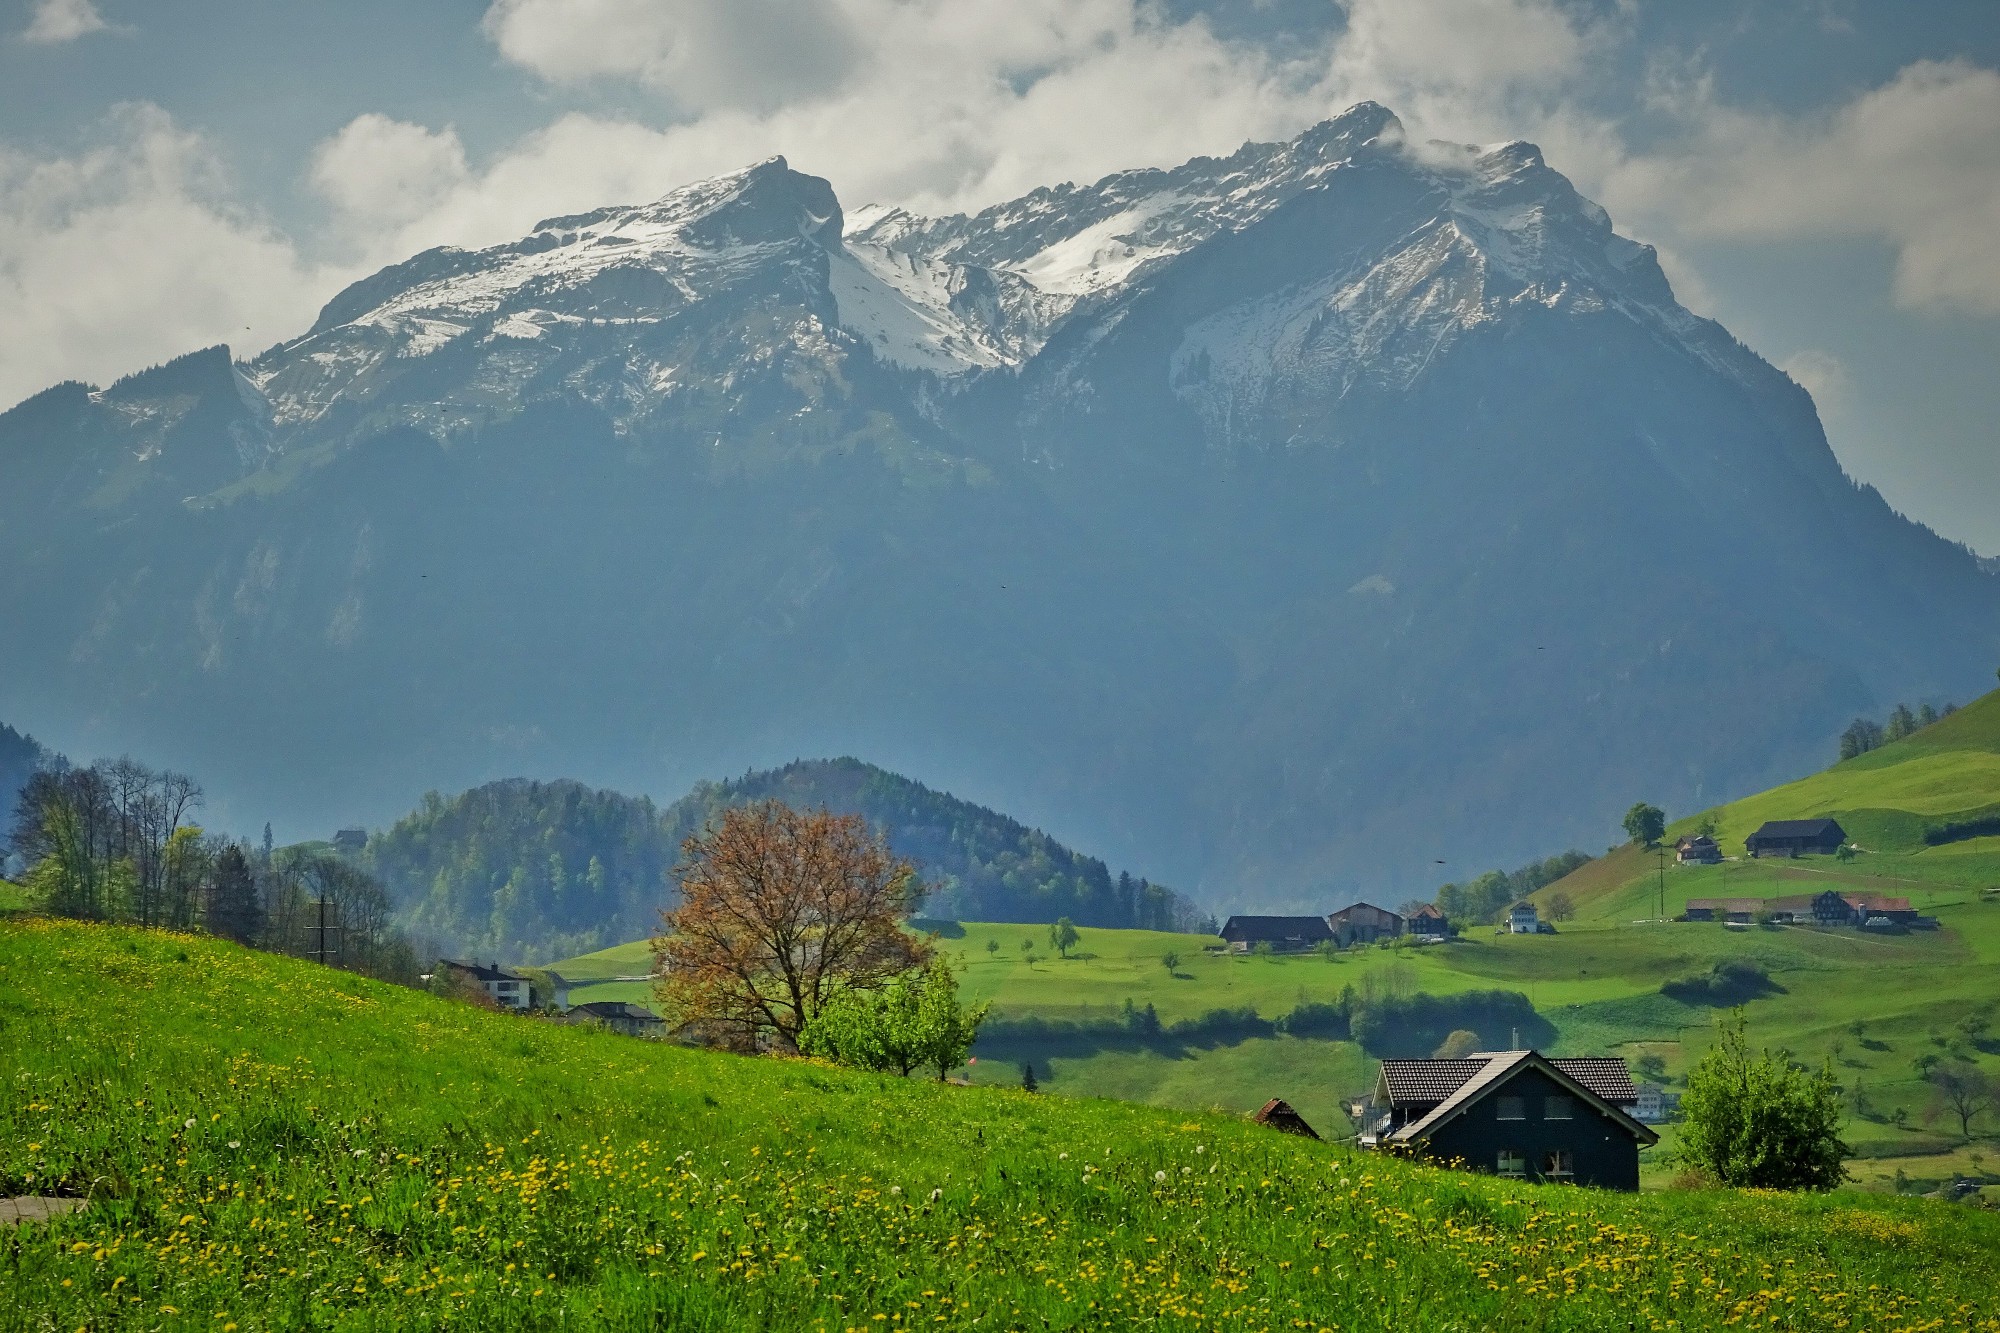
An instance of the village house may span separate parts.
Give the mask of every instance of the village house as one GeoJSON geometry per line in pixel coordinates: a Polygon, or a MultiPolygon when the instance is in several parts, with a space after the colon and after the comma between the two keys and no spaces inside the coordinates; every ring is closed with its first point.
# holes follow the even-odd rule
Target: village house
{"type": "Polygon", "coordinates": [[[1721,848],[1713,837],[1705,834],[1681,837],[1676,844],[1676,858],[1680,864],[1719,864],[1723,859],[1721,848]]]}
{"type": "Polygon", "coordinates": [[[1752,858],[1775,856],[1795,857],[1814,854],[1829,855],[1837,852],[1847,839],[1843,828],[1833,819],[1768,821],[1746,839],[1745,849],[1752,858]]]}
{"type": "Polygon", "coordinates": [[[1405,920],[1400,914],[1361,902],[1328,915],[1326,922],[1335,943],[1343,947],[1355,944],[1369,944],[1381,939],[1399,937],[1405,930],[1405,920]]]}
{"type": "Polygon", "coordinates": [[[1260,945],[1268,945],[1273,952],[1303,952],[1333,938],[1327,919],[1319,916],[1231,916],[1218,933],[1232,951],[1245,954],[1260,945]]]}
{"type": "Polygon", "coordinates": [[[1634,1118],[1645,1124],[1655,1124],[1664,1123],[1679,1111],[1679,1094],[1670,1092],[1658,1085],[1649,1083],[1636,1084],[1637,1096],[1633,1111],[1634,1118]]]}
{"type": "Polygon", "coordinates": [[[1550,1059],[1532,1050],[1479,1053],[1464,1059],[1387,1060],[1382,1063],[1373,1099],[1363,1115],[1360,1144],[1372,1148],[1408,1147],[1435,1161],[1512,1178],[1634,1191],[1639,1187],[1638,1149],[1658,1142],[1658,1135],[1635,1116],[1639,1093],[1623,1060],[1607,1057],[1550,1059]]]}
{"type": "Polygon", "coordinates": [[[657,1039],[665,1034],[665,1021],[645,1006],[626,1002],[600,1001],[576,1005],[567,1009],[562,1015],[562,1022],[576,1025],[599,1026],[624,1035],[657,1039]]]}
{"type": "Polygon", "coordinates": [[[527,1010],[533,1005],[532,981],[524,975],[502,967],[496,962],[489,966],[471,962],[440,960],[436,972],[482,990],[500,1009],[527,1010]]]}
{"type": "Polygon", "coordinates": [[[1450,934],[1449,919],[1434,905],[1425,902],[1406,918],[1407,931],[1413,936],[1429,938],[1447,938],[1450,934]]]}
{"type": "Polygon", "coordinates": [[[1513,905],[1509,910],[1506,920],[1507,932],[1513,934],[1536,934],[1545,932],[1544,924],[1540,921],[1538,911],[1535,904],[1526,899],[1513,905]]]}

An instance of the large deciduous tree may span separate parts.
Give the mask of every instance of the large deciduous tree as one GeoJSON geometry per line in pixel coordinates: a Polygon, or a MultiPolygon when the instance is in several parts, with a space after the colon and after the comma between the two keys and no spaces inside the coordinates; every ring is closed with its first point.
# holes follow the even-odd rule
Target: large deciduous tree
{"type": "Polygon", "coordinates": [[[793,809],[775,800],[727,810],[683,844],[683,862],[675,868],[682,895],[680,905],[662,914],[662,931],[653,942],[661,972],[655,991],[671,1018],[723,1033],[748,1045],[765,1032],[791,1047],[823,1007],[847,990],[878,990],[893,977],[925,962],[929,950],[902,927],[921,898],[922,886],[912,866],[896,857],[860,817],[793,809]]]}
{"type": "Polygon", "coordinates": [[[1632,841],[1648,848],[1657,844],[1664,833],[1666,822],[1664,812],[1659,808],[1645,802],[1634,803],[1623,818],[1623,827],[1632,841]]]}

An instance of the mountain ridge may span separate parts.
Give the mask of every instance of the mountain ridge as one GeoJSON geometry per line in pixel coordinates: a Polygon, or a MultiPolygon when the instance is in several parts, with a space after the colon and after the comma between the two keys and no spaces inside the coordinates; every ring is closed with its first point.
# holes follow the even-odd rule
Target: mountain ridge
{"type": "Polygon", "coordinates": [[[1696,807],[1802,768],[1850,718],[1890,701],[1960,698],[2000,654],[2000,580],[1841,472],[1806,392],[1714,324],[1680,308],[1655,261],[1528,145],[1410,147],[1385,109],[1366,105],[1283,144],[1036,193],[964,219],[845,213],[830,186],[777,159],[640,204],[558,217],[506,247],[416,257],[337,295],[313,332],[219,371],[214,354],[166,378],[40,395],[0,416],[0,556],[20,575],[0,591],[0,611],[35,630],[0,647],[19,719],[45,734],[111,734],[297,809],[385,818],[396,790],[466,786],[507,771],[572,771],[603,787],[660,791],[800,753],[866,753],[1231,906],[1279,907],[1428,888],[1435,859],[1521,862],[1548,845],[1591,844],[1636,797],[1696,807]],[[283,733],[315,757],[300,767],[262,742],[283,733]]]}

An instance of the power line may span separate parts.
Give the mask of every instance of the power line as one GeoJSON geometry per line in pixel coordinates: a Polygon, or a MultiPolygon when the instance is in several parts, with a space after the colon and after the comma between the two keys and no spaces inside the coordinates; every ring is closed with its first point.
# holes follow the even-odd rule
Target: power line
{"type": "Polygon", "coordinates": [[[329,902],[323,893],[317,900],[317,924],[307,928],[314,936],[314,947],[307,955],[324,965],[335,966],[340,953],[337,937],[341,934],[341,927],[337,924],[329,925],[327,921],[329,902]],[[330,945],[328,938],[330,932],[336,940],[330,945]]]}

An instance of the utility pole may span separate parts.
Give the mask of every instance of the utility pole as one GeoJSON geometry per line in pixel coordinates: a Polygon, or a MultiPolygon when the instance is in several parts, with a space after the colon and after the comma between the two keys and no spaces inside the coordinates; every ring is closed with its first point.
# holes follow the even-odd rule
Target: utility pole
{"type": "Polygon", "coordinates": [[[1657,851],[1659,866],[1659,886],[1658,890],[1659,908],[1659,919],[1665,921],[1664,871],[1666,855],[1665,844],[1661,844],[1657,851]]]}
{"type": "Polygon", "coordinates": [[[333,966],[338,958],[340,950],[337,942],[329,946],[328,937],[330,931],[336,938],[342,929],[336,924],[330,926],[327,921],[328,901],[323,893],[317,901],[317,925],[309,928],[315,936],[315,947],[307,954],[323,965],[333,966]]]}

